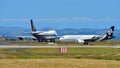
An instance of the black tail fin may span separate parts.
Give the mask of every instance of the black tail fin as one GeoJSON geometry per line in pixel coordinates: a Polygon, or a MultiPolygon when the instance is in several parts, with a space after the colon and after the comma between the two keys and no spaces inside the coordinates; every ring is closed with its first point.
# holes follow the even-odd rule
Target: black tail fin
{"type": "Polygon", "coordinates": [[[107,31],[107,35],[108,37],[112,37],[113,36],[114,28],[116,27],[112,26],[111,27],[109,31],[107,31]]]}
{"type": "Polygon", "coordinates": [[[107,31],[105,35],[104,35],[100,38],[96,41],[101,41],[111,39],[116,37],[114,35],[113,37],[114,27],[115,26],[111,26],[111,28],[107,31]]]}
{"type": "Polygon", "coordinates": [[[31,29],[32,31],[36,31],[36,29],[33,23],[32,19],[30,20],[31,24],[31,29]]]}

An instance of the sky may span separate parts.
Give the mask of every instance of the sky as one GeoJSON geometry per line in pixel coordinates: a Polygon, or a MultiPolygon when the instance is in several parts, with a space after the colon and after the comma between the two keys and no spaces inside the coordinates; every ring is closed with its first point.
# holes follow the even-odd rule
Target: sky
{"type": "Polygon", "coordinates": [[[110,26],[114,26],[118,29],[120,29],[120,0],[0,0],[0,26],[15,27],[19,27],[30,28],[30,19],[32,19],[33,20],[36,27],[37,28],[43,28],[47,27],[56,28],[92,28],[100,28],[98,29],[105,28],[109,28],[110,26]]]}

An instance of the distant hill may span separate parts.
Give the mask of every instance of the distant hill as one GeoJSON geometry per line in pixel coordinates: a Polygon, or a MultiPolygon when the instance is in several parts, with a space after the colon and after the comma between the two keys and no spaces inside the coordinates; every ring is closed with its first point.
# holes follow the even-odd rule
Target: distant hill
{"type": "MultiPolygon", "coordinates": [[[[81,29],[69,28],[63,29],[62,27],[61,29],[46,27],[48,28],[41,28],[36,30],[43,30],[47,31],[48,30],[53,30],[53,29],[57,31],[58,35],[63,36],[61,35],[74,34],[72,35],[81,34],[86,34],[84,35],[92,34],[90,35],[95,34],[97,34],[102,35],[100,34],[105,34],[108,29],[96,29],[82,28],[81,29]]],[[[32,34],[30,34],[31,30],[29,29],[18,27],[0,27],[1,28],[0,31],[0,35],[4,35],[3,34],[7,35],[11,35],[16,36],[24,35],[27,36],[25,35],[29,36],[32,34]]],[[[114,35],[116,36],[116,39],[120,39],[120,30],[119,29],[115,29],[114,35]]]]}
{"type": "Polygon", "coordinates": [[[4,35],[2,34],[7,35],[13,35],[17,36],[23,34],[25,32],[30,32],[30,30],[28,29],[23,28],[19,27],[1,27],[0,25],[1,30],[0,28],[0,35],[4,35]]]}

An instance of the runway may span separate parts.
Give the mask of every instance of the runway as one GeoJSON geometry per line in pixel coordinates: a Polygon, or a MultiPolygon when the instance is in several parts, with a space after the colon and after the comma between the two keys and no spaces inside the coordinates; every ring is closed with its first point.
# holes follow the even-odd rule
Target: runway
{"type": "Polygon", "coordinates": [[[0,45],[0,48],[120,48],[120,46],[26,46],[14,45],[0,45]]]}

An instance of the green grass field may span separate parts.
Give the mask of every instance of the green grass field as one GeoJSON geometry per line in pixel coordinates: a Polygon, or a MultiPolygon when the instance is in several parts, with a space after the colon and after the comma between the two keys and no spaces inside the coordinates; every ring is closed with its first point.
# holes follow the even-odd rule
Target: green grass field
{"type": "MultiPolygon", "coordinates": [[[[68,48],[68,52],[66,53],[60,53],[59,48],[45,48],[29,49],[16,49],[12,48],[14,49],[0,49],[0,59],[42,59],[46,58],[44,59],[49,58],[60,58],[69,59],[67,58],[74,59],[79,59],[83,58],[90,59],[96,59],[111,60],[120,60],[120,49],[110,48],[68,48]]],[[[24,45],[29,46],[29,45],[34,46],[52,46],[47,44],[49,43],[39,43],[35,41],[0,41],[0,44],[7,44],[14,45],[18,46],[16,45],[22,45],[20,46],[24,45]]],[[[102,46],[112,46],[110,45],[114,46],[116,45],[119,46],[120,44],[120,42],[113,42],[109,41],[105,41],[103,42],[99,42],[89,43],[93,46],[101,45],[102,46]]],[[[77,45],[82,46],[80,45],[84,46],[82,44],[78,44],[72,43],[73,42],[67,44],[60,42],[55,42],[59,45],[56,46],[62,45],[73,46],[77,45]]]]}
{"type": "MultiPolygon", "coordinates": [[[[112,48],[68,48],[68,52],[66,53],[60,53],[60,49],[58,48],[45,48],[27,49],[18,49],[12,48],[8,49],[4,48],[1,48],[0,51],[0,68],[33,68],[96,68],[97,65],[97,68],[119,68],[120,66],[120,49],[112,48]]],[[[52,46],[45,43],[40,43],[32,41],[0,41],[0,44],[5,45],[3,44],[17,45],[23,45],[30,46],[28,45],[35,46],[52,46]]],[[[116,45],[119,46],[120,44],[120,42],[112,42],[108,41],[106,42],[98,42],[90,43],[90,45],[95,46],[99,45],[104,46],[112,46],[116,45]]],[[[61,45],[74,46],[76,45],[83,46],[82,44],[69,43],[67,44],[59,42],[55,42],[59,45],[57,46],[61,45]]]]}
{"type": "Polygon", "coordinates": [[[37,49],[0,49],[0,58],[3,59],[43,59],[52,58],[56,58],[71,59],[84,59],[82,58],[87,59],[96,59],[111,60],[120,60],[120,49],[110,48],[68,48],[68,52],[66,53],[60,53],[59,48],[39,48],[37,49]]]}

